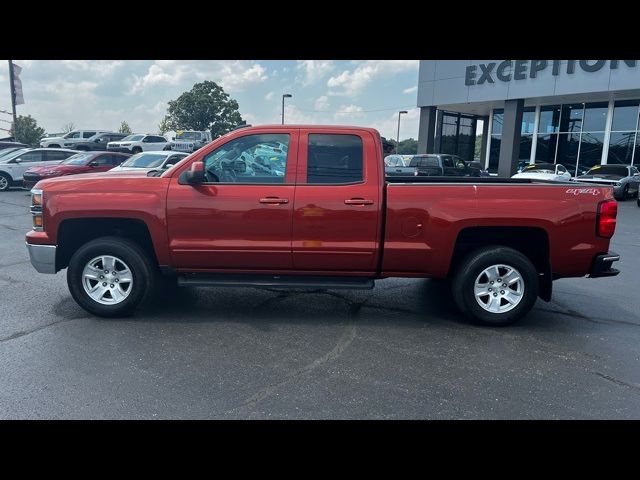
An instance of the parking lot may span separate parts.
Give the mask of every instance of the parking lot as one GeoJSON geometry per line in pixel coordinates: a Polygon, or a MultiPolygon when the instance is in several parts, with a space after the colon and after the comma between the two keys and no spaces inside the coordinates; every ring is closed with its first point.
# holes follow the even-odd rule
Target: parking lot
{"type": "Polygon", "coordinates": [[[151,297],[131,319],[108,319],[93,317],[77,306],[68,293],[64,271],[54,276],[37,274],[30,264],[23,237],[30,227],[29,196],[23,189],[0,194],[0,418],[242,418],[539,419],[640,418],[640,302],[636,293],[639,286],[640,209],[634,200],[620,203],[618,228],[610,249],[622,255],[619,277],[595,279],[565,279],[554,282],[554,300],[548,303],[539,300],[533,312],[514,326],[502,329],[473,326],[458,313],[443,282],[419,279],[391,279],[377,282],[373,291],[270,291],[252,288],[180,289],[171,295],[151,297]]]}

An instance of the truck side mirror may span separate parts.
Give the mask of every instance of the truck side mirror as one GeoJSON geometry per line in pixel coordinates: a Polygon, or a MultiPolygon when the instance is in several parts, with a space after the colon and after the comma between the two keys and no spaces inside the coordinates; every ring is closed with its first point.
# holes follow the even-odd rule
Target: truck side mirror
{"type": "Polygon", "coordinates": [[[196,161],[191,164],[190,169],[186,172],[185,177],[186,182],[192,185],[197,185],[202,183],[205,181],[204,170],[204,163],[201,161],[196,161]]]}

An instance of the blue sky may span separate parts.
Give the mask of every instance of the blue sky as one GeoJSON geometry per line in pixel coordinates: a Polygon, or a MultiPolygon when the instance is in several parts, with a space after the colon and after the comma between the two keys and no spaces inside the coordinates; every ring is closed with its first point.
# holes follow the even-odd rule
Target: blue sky
{"type": "MultiPolygon", "coordinates": [[[[73,122],[77,128],[117,129],[121,121],[126,120],[135,132],[155,132],[166,111],[168,101],[174,99],[198,82],[212,80],[222,85],[227,92],[238,101],[242,116],[251,124],[280,123],[281,94],[290,92],[294,98],[287,99],[285,117],[286,123],[343,124],[370,126],[378,129],[384,137],[396,138],[397,110],[404,109],[410,112],[402,117],[401,138],[417,137],[419,110],[415,108],[417,95],[418,60],[369,61],[365,60],[343,61],[319,60],[259,61],[107,60],[93,61],[13,60],[24,69],[21,74],[25,103],[17,107],[18,114],[32,115],[47,132],[59,132],[66,123],[73,122]]],[[[8,62],[4,59],[0,64],[0,110],[10,110],[8,62]]],[[[10,120],[9,116],[0,114],[0,118],[10,120]]],[[[9,126],[0,121],[0,128],[9,126]]]]}

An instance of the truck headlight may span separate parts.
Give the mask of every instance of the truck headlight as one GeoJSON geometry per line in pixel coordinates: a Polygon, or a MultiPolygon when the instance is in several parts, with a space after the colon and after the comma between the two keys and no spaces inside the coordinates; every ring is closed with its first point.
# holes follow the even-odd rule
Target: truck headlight
{"type": "Polygon", "coordinates": [[[43,194],[42,190],[36,189],[31,189],[31,206],[30,211],[32,216],[33,230],[36,231],[44,231],[43,218],[42,206],[43,204],[43,194]]]}

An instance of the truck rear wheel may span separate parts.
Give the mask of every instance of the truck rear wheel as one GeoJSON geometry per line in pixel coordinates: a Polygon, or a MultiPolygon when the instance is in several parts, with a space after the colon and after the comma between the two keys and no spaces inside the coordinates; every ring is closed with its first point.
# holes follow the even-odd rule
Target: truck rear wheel
{"type": "Polygon", "coordinates": [[[500,246],[487,246],[471,252],[459,265],[454,274],[452,285],[452,295],[459,308],[476,323],[489,326],[505,326],[514,323],[530,311],[538,297],[538,276],[536,268],[526,256],[516,250],[500,246]]]}
{"type": "Polygon", "coordinates": [[[67,273],[67,284],[73,298],[83,309],[97,316],[108,317],[125,316],[131,314],[139,304],[154,287],[155,271],[146,253],[133,242],[119,237],[101,237],[87,243],[78,249],[70,261],[67,273]]]}

